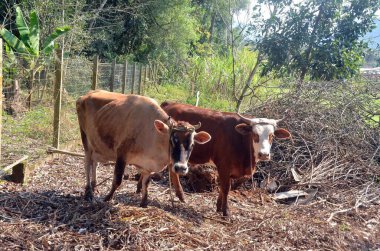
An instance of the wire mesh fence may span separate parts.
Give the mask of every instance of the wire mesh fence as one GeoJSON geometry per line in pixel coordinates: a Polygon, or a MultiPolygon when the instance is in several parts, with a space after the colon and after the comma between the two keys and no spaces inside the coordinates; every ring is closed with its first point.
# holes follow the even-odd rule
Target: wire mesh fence
{"type": "Polygon", "coordinates": [[[33,161],[45,154],[47,147],[52,145],[55,134],[53,130],[54,116],[54,108],[57,96],[55,88],[59,77],[57,76],[60,63],[63,63],[62,78],[61,106],[59,119],[60,131],[59,143],[68,145],[80,139],[75,103],[78,98],[91,90],[94,86],[93,75],[97,76],[97,84],[95,88],[109,90],[112,85],[114,92],[135,93],[142,93],[141,77],[140,70],[149,68],[137,66],[133,70],[134,63],[127,63],[117,64],[113,63],[97,62],[98,67],[94,67],[94,61],[80,56],[67,58],[60,62],[57,56],[53,55],[49,57],[41,56],[37,59],[27,55],[8,52],[2,53],[3,68],[3,99],[1,151],[1,165],[5,166],[12,163],[25,155],[29,155],[29,160],[33,161]]]}
{"type": "Polygon", "coordinates": [[[2,164],[9,164],[27,154],[32,159],[38,158],[39,155],[45,151],[45,146],[51,143],[52,128],[51,125],[52,121],[53,87],[55,70],[54,61],[54,57],[46,57],[42,56],[38,58],[33,57],[29,55],[16,53],[8,51],[2,55],[3,65],[3,87],[2,92],[3,96],[2,137],[1,145],[2,151],[2,164]]]}

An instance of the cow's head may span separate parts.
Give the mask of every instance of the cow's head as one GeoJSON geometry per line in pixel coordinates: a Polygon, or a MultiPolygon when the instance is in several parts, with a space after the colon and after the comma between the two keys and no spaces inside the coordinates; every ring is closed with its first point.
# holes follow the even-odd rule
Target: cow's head
{"type": "Polygon", "coordinates": [[[188,161],[194,145],[195,143],[200,144],[204,144],[210,141],[211,137],[208,133],[203,131],[199,132],[195,132],[195,130],[199,129],[201,125],[200,123],[197,125],[192,125],[187,122],[181,121],[176,122],[170,119],[170,125],[168,126],[160,120],[155,120],[155,127],[159,132],[163,132],[164,128],[166,128],[170,136],[169,141],[170,145],[172,166],[174,172],[179,174],[184,175],[188,172],[188,161]]]}
{"type": "Polygon", "coordinates": [[[254,156],[256,161],[266,161],[270,160],[270,152],[273,139],[275,137],[282,139],[286,139],[291,137],[291,134],[286,130],[282,128],[277,128],[277,123],[282,120],[278,120],[263,118],[247,118],[237,114],[242,118],[244,122],[240,124],[236,125],[235,129],[241,134],[246,135],[252,135],[254,156]]]}

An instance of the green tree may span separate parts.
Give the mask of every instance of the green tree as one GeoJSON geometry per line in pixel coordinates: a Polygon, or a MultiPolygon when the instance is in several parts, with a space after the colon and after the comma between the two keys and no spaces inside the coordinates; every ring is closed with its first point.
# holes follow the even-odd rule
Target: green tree
{"type": "Polygon", "coordinates": [[[309,0],[296,3],[290,0],[281,1],[277,0],[261,0],[254,8],[254,16],[250,26],[251,44],[264,55],[266,59],[262,73],[276,72],[281,75],[292,75],[297,77],[301,84],[307,75],[312,79],[323,79],[327,80],[350,77],[357,73],[362,61],[363,54],[367,44],[359,39],[373,28],[375,13],[380,7],[380,2],[376,0],[355,0],[351,1],[341,0],[309,0]],[[267,16],[262,15],[269,12],[267,16]]]}

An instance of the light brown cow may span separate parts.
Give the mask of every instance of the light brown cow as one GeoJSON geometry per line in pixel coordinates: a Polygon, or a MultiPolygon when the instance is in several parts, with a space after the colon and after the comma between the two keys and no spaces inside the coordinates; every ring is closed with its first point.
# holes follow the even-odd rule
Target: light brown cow
{"type": "Polygon", "coordinates": [[[176,122],[167,115],[153,99],[137,95],[128,95],[113,93],[105,91],[93,91],[77,99],[77,111],[83,145],[85,152],[86,185],[85,192],[85,199],[92,201],[94,189],[96,185],[96,168],[98,162],[116,161],[112,186],[109,194],[105,197],[105,201],[111,200],[115,191],[120,185],[126,164],[136,166],[145,177],[142,181],[142,197],[141,206],[147,206],[147,189],[149,181],[149,177],[152,172],[160,172],[171,160],[174,165],[173,169],[176,173],[183,174],[188,170],[187,162],[194,143],[204,144],[210,140],[210,135],[205,132],[194,132],[200,125],[195,127],[186,122],[176,122]],[[170,151],[170,149],[179,149],[179,151],[170,151]],[[188,149],[183,145],[189,145],[188,149]]]}

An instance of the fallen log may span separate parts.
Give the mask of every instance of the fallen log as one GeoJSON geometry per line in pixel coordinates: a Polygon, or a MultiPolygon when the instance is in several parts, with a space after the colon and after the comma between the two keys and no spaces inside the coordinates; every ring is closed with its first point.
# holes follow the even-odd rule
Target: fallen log
{"type": "Polygon", "coordinates": [[[81,153],[77,153],[64,150],[60,150],[53,147],[48,147],[47,152],[49,154],[55,153],[66,154],[74,156],[83,157],[85,157],[85,155],[81,153]]]}

